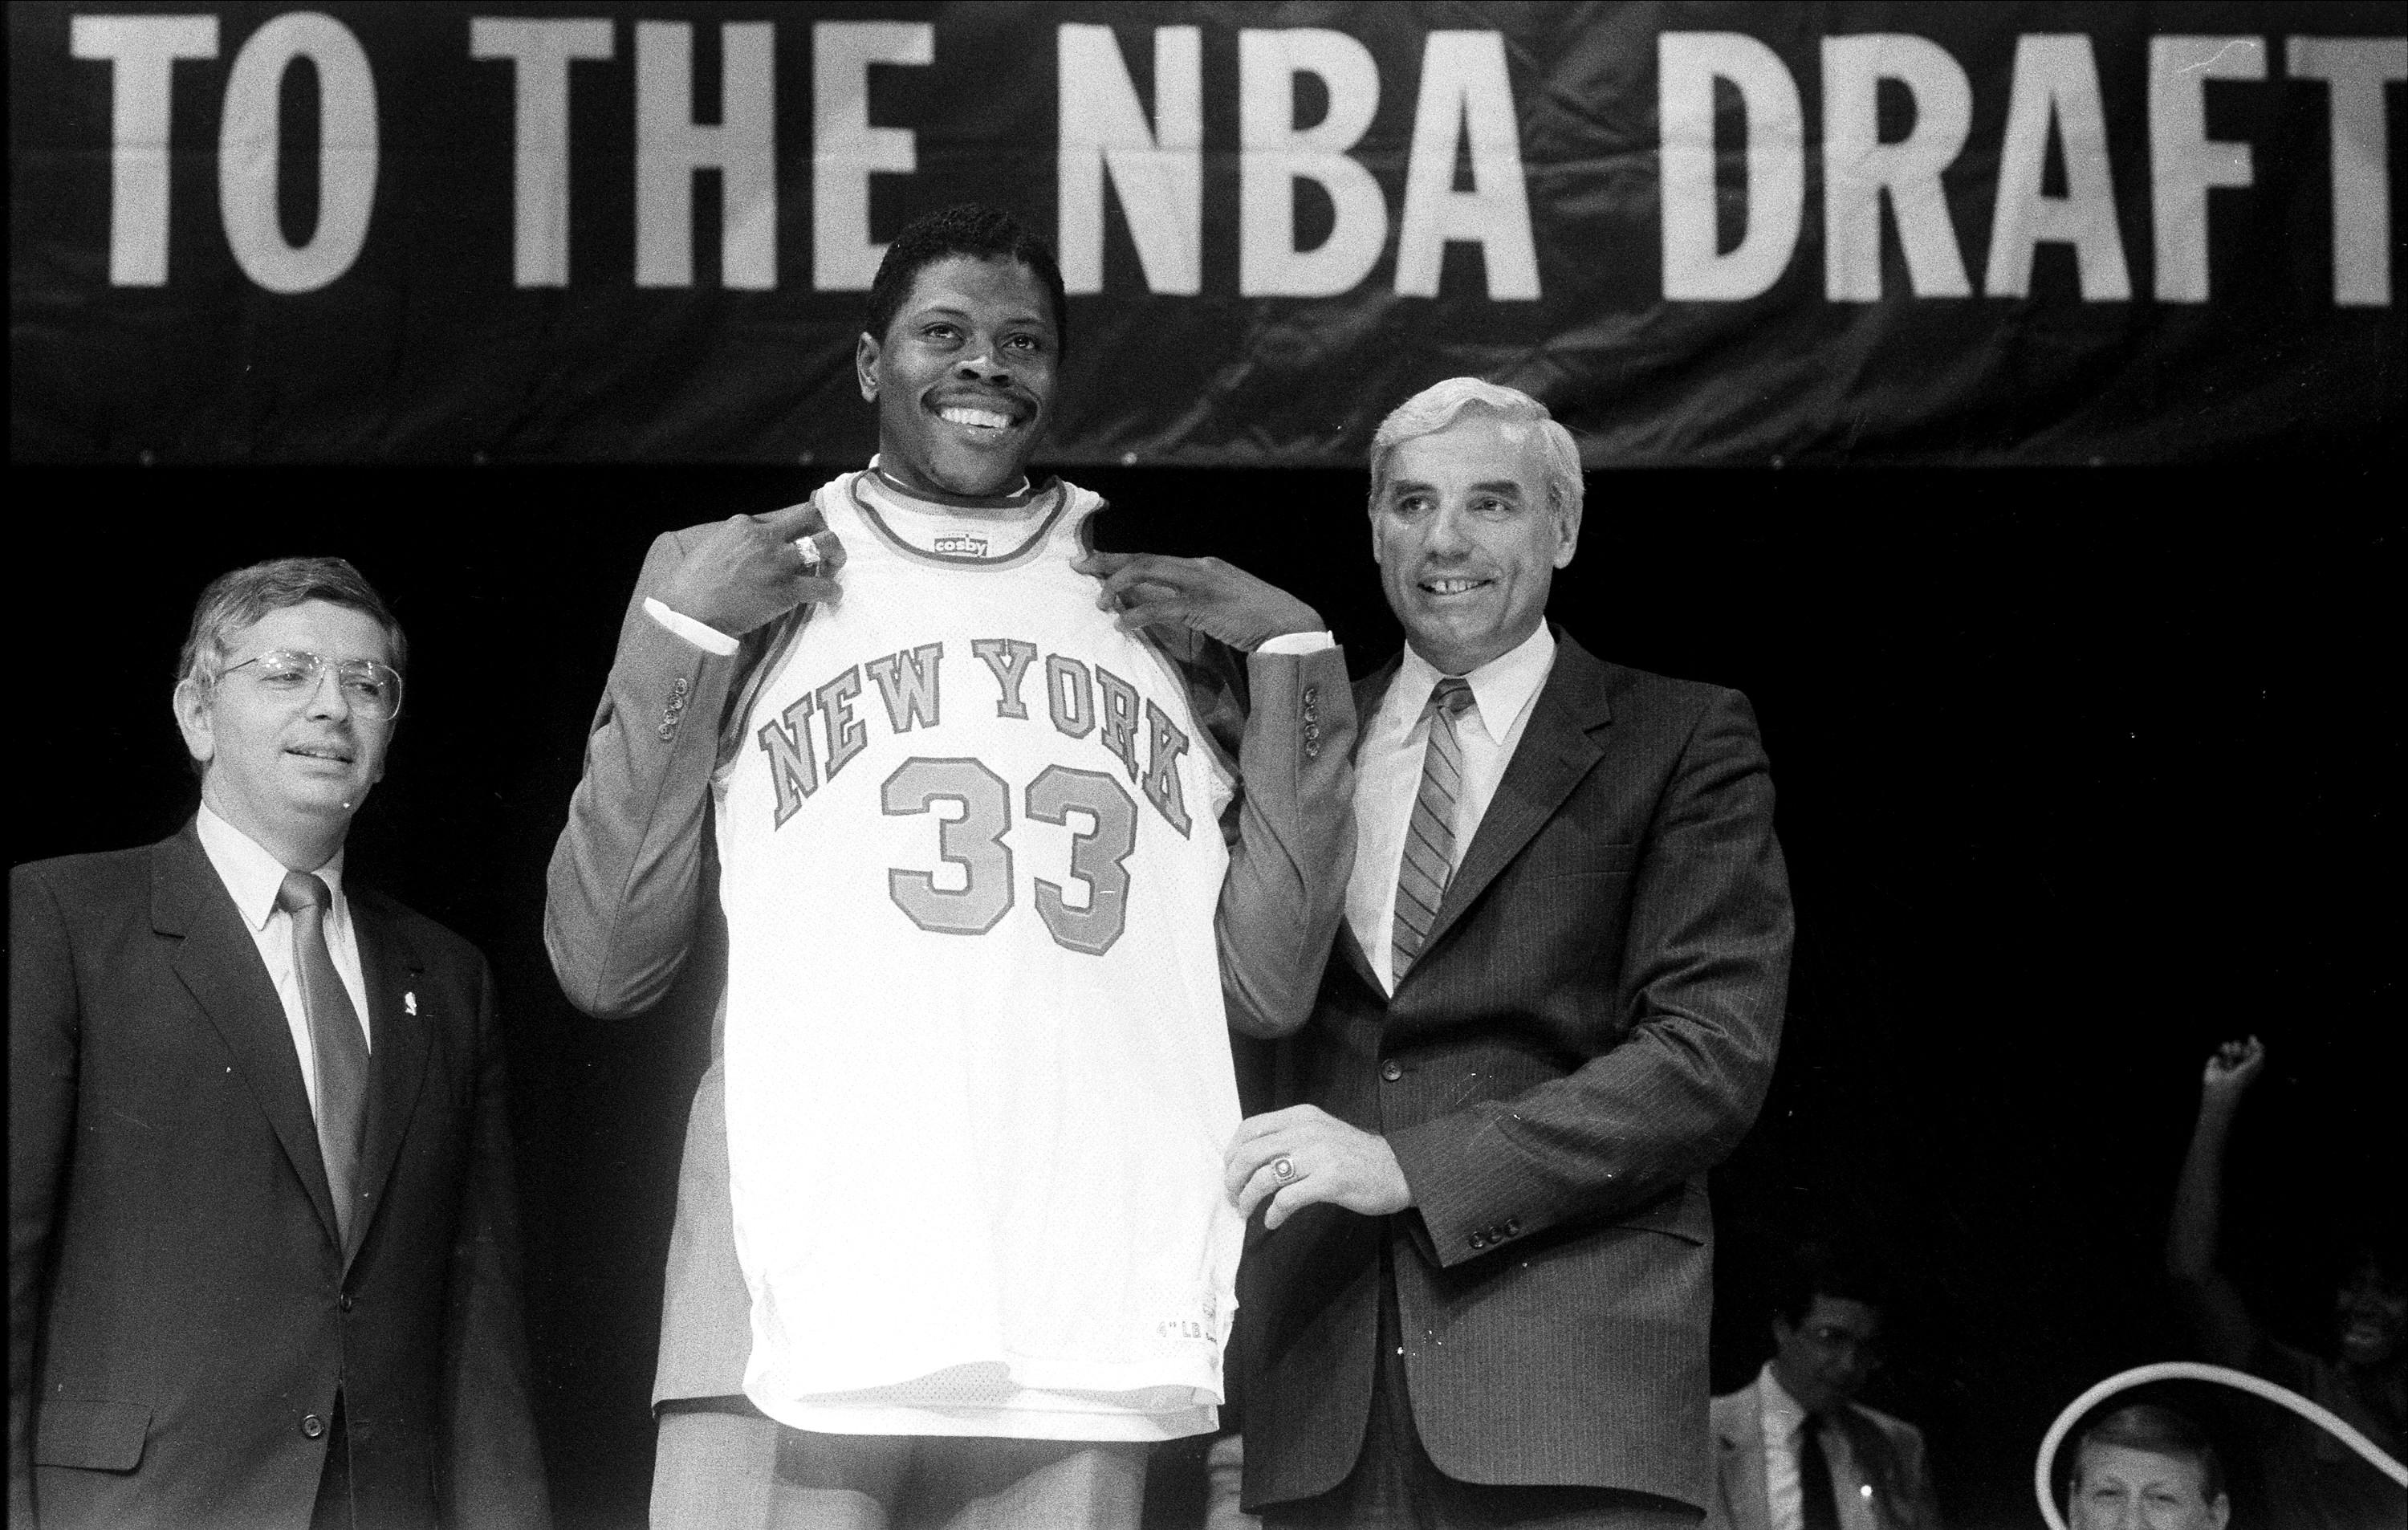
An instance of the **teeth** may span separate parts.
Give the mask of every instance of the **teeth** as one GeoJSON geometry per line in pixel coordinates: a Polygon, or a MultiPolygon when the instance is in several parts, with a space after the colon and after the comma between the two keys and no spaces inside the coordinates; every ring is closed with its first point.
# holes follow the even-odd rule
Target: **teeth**
{"type": "Polygon", "coordinates": [[[1449,594],[1464,593],[1475,588],[1484,581],[1466,579],[1443,579],[1426,581],[1424,587],[1433,593],[1442,594],[1449,594]]]}
{"type": "Polygon", "coordinates": [[[940,417],[950,422],[960,424],[998,430],[1008,427],[1011,422],[1008,416],[989,410],[955,406],[940,410],[940,417]]]}

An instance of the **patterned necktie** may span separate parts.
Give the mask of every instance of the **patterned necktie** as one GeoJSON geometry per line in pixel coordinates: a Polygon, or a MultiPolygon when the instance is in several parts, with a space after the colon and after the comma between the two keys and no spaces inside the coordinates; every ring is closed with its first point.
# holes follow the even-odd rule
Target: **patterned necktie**
{"type": "Polygon", "coordinates": [[[277,905],[293,918],[294,955],[313,1051],[317,1089],[316,1122],[323,1164],[344,1248],[351,1248],[356,1173],[363,1135],[368,1053],[365,1034],[351,998],[334,965],[324,935],[324,916],[333,900],[326,883],[314,875],[290,870],[280,888],[277,905]]]}
{"type": "Polygon", "coordinates": [[[1464,679],[1441,676],[1425,710],[1430,723],[1422,774],[1399,866],[1392,938],[1392,981],[1399,984],[1426,940],[1454,865],[1454,817],[1462,788],[1462,753],[1456,720],[1473,705],[1473,694],[1464,679]]]}
{"type": "Polygon", "coordinates": [[[1840,1530],[1841,1522],[1833,1476],[1821,1438],[1820,1421],[1811,1415],[1803,1424],[1797,1452],[1799,1483],[1801,1491],[1802,1523],[1806,1530],[1840,1530]]]}

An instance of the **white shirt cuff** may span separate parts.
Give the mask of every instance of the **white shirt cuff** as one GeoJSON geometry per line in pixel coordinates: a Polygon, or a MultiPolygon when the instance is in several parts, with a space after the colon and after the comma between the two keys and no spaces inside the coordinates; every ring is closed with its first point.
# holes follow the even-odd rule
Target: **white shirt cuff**
{"type": "Polygon", "coordinates": [[[666,629],[710,653],[721,656],[734,656],[738,651],[738,641],[704,623],[679,613],[655,597],[647,596],[643,603],[645,611],[666,629]]]}
{"type": "Polygon", "coordinates": [[[1333,633],[1324,630],[1320,631],[1277,635],[1265,640],[1256,651],[1265,653],[1302,656],[1336,647],[1333,633]]]}

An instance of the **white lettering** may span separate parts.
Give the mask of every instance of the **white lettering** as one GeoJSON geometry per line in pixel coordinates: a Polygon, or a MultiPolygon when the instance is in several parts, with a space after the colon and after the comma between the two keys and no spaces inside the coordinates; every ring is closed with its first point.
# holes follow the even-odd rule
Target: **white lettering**
{"type": "Polygon", "coordinates": [[[1382,192],[1369,170],[1346,152],[1361,139],[1376,112],[1381,83],[1372,55],[1362,43],[1340,32],[1315,28],[1242,29],[1240,34],[1240,290],[1242,296],[1326,296],[1346,292],[1361,281],[1377,260],[1388,235],[1388,213],[1382,192]],[[1310,251],[1295,249],[1294,186],[1297,180],[1314,180],[1329,195],[1336,218],[1327,238],[1310,251]],[[1321,122],[1300,130],[1294,122],[1294,77],[1308,73],[1318,76],[1327,92],[1328,108],[1321,122]]]}
{"type": "Polygon", "coordinates": [[[2156,297],[2164,302],[2205,302],[2209,295],[2208,240],[2208,190],[2213,187],[2245,187],[2255,180],[2250,144],[2206,138],[2203,82],[2210,78],[2262,79],[2267,72],[2266,48],[2262,37],[2160,36],[2150,38],[2149,103],[2156,297]]]}
{"type": "Polygon", "coordinates": [[[813,281],[819,291],[867,291],[886,249],[871,239],[868,178],[874,173],[910,174],[916,169],[915,136],[910,130],[870,126],[867,71],[872,64],[926,66],[934,61],[934,29],[929,23],[891,21],[823,21],[814,23],[813,281]]]}
{"type": "Polygon", "coordinates": [[[1064,24],[1057,29],[1059,252],[1066,290],[1080,294],[1104,290],[1104,191],[1107,173],[1116,191],[1150,292],[1191,295],[1201,289],[1202,127],[1200,29],[1194,26],[1158,27],[1154,36],[1154,122],[1150,127],[1112,30],[1109,25],[1064,24]]]}
{"type": "Polygon", "coordinates": [[[569,201],[568,127],[569,64],[575,60],[609,60],[615,54],[611,21],[599,19],[529,20],[480,17],[471,18],[471,57],[479,61],[510,60],[514,64],[514,283],[520,288],[565,286],[567,282],[569,201]]]}
{"type": "Polygon", "coordinates": [[[637,25],[637,286],[686,287],[693,285],[693,184],[696,171],[715,168],[722,178],[721,282],[729,289],[767,290],[776,287],[776,168],[774,116],[774,22],[723,22],[721,124],[700,125],[693,120],[693,28],[686,22],[639,21],[637,25]]]}
{"type": "Polygon", "coordinates": [[[2387,307],[2391,304],[2390,222],[2386,83],[2408,79],[2408,37],[2291,37],[2286,39],[2286,71],[2292,78],[2323,79],[2329,85],[2332,177],[2333,289],[2337,307],[2387,307]]]}
{"type": "Polygon", "coordinates": [[[2087,301],[2122,301],[2130,298],[2129,279],[2113,195],[2103,110],[2090,39],[2085,35],[2025,35],[2018,37],[1985,282],[1985,295],[2021,297],[2028,293],[2034,249],[2041,242],[2068,242],[2074,247],[2081,296],[2087,301]],[[2042,194],[2044,159],[2053,119],[2062,141],[2068,194],[2060,197],[2042,194]]]}
{"type": "Polygon", "coordinates": [[[1882,194],[1887,192],[1903,251],[1910,288],[1918,296],[1964,297],[1971,291],[1942,185],[1941,174],[1960,153],[1971,129],[1972,96],[1965,72],[1952,56],[1928,38],[1890,33],[1823,38],[1826,295],[1832,301],[1877,301],[1882,295],[1882,194]],[[1914,125],[1905,138],[1885,144],[1879,139],[1878,88],[1884,78],[1901,81],[1914,103],[1914,125]]]}
{"type": "Polygon", "coordinates": [[[1658,36],[1661,233],[1664,296],[1670,300],[1736,301],[1755,296],[1771,288],[1788,265],[1801,227],[1804,187],[1802,108],[1796,83],[1775,51],[1743,33],[1666,32],[1658,36]],[[1716,222],[1714,81],[1726,79],[1739,91],[1744,110],[1745,225],[1740,243],[1727,253],[1719,251],[1716,222]]]}
{"type": "Polygon", "coordinates": [[[167,269],[169,188],[168,145],[174,61],[205,60],[218,56],[218,20],[208,15],[76,16],[71,19],[70,51],[75,59],[111,63],[111,204],[108,268],[112,286],[158,286],[165,283],[167,269]]]}
{"type": "Polygon", "coordinates": [[[1444,244],[1452,239],[1480,245],[1490,299],[1537,299],[1541,291],[1517,126],[1501,34],[1494,31],[1432,31],[1426,37],[1400,224],[1395,286],[1399,295],[1437,296],[1444,244]],[[1469,131],[1472,190],[1453,190],[1457,150],[1469,131]]]}
{"type": "Polygon", "coordinates": [[[251,280],[272,293],[295,293],[322,289],[348,271],[365,246],[379,170],[379,122],[374,80],[365,51],[349,27],[320,12],[287,12],[266,21],[246,42],[229,69],[222,108],[218,164],[222,220],[234,258],[251,280]],[[317,225],[304,244],[288,243],[279,220],[278,187],[280,144],[280,95],[287,68],[306,58],[316,71],[320,101],[317,225]]]}

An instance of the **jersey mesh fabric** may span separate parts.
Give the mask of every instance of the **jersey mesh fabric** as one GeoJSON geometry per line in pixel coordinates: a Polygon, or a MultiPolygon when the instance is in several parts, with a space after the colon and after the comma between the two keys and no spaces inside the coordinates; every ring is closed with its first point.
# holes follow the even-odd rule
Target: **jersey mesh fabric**
{"type": "Polygon", "coordinates": [[[1070,567],[1096,498],[1067,485],[1047,490],[1024,523],[979,522],[946,554],[906,534],[925,524],[867,475],[850,475],[815,496],[847,551],[840,600],[812,613],[752,700],[744,740],[713,785],[730,957],[725,1040],[730,1181],[739,1259],[753,1300],[747,1395],[782,1423],[833,1431],[1111,1439],[1165,1438],[1213,1427],[1240,1229],[1220,1186],[1220,1156],[1238,1122],[1211,922],[1227,857],[1217,822],[1232,788],[1167,661],[1096,608],[1096,583],[1070,567]]]}

